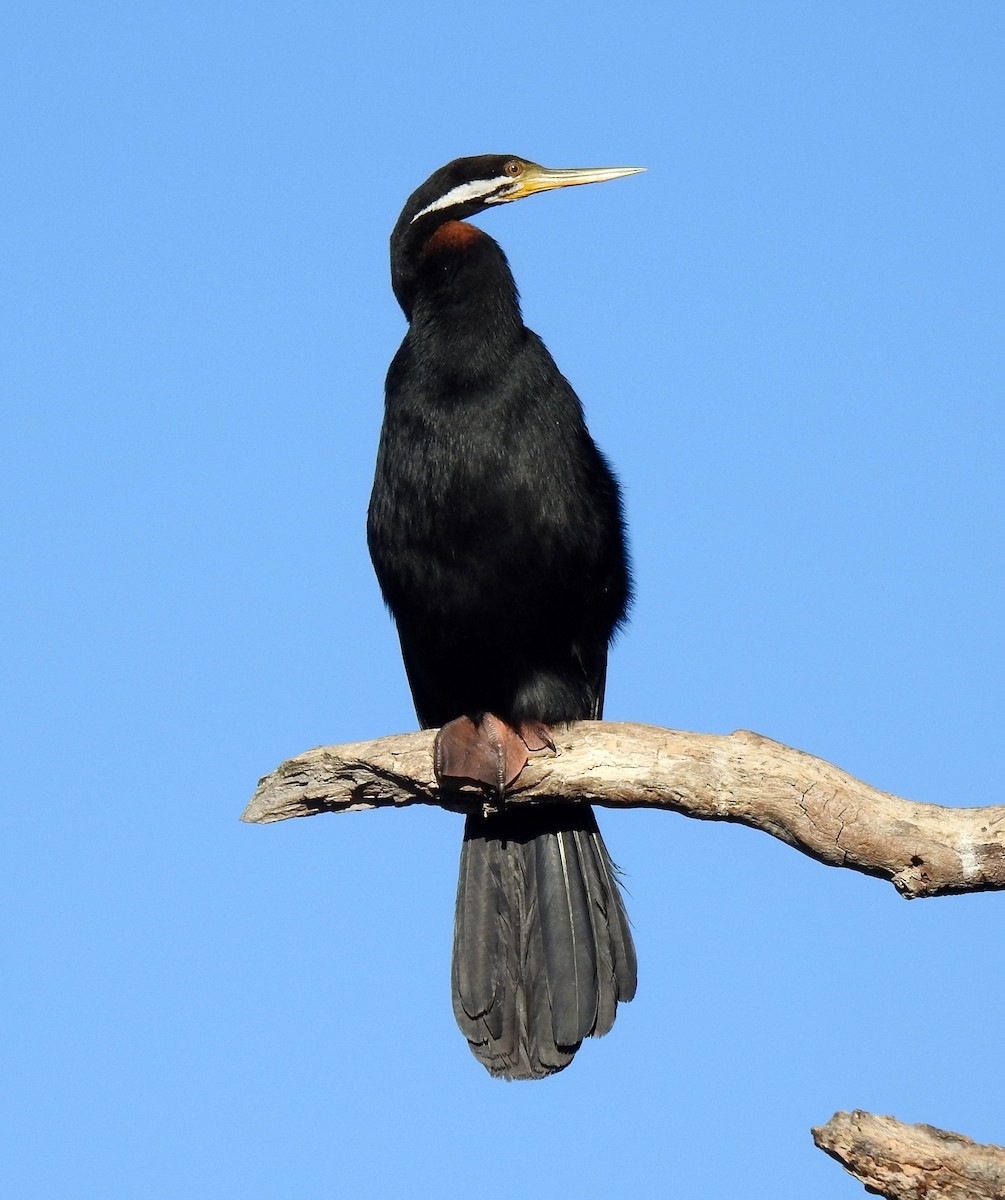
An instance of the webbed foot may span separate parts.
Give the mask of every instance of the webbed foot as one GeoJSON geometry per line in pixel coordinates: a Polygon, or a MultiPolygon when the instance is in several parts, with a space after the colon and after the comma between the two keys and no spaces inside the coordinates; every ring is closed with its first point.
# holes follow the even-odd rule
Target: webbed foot
{"type": "Polygon", "coordinates": [[[437,734],[434,747],[434,766],[438,784],[448,787],[469,783],[480,784],[494,791],[500,799],[526,766],[530,751],[555,747],[548,727],[540,722],[526,721],[515,728],[493,713],[485,713],[477,723],[470,717],[460,717],[443,726],[437,734]]]}

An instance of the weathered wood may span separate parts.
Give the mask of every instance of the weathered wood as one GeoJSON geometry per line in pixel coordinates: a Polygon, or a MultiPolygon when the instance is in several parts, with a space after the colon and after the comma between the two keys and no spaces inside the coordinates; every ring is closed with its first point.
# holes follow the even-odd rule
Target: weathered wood
{"type": "MultiPolygon", "coordinates": [[[[536,754],[507,795],[507,804],[530,803],[546,797],[606,806],[666,808],[697,819],[734,821],[763,831],[826,864],[851,869],[892,881],[903,897],[914,898],[1005,888],[1005,807],[953,808],[912,802],[878,790],[818,758],[746,730],[723,736],[676,731],[636,724],[581,721],[556,732],[558,755],[536,754]]],[[[297,816],[423,803],[461,810],[482,802],[478,792],[441,794],[434,782],[432,760],[434,730],[316,749],[288,761],[262,780],[242,819],[263,824],[297,816]]]]}
{"type": "Polygon", "coordinates": [[[1005,1147],[974,1143],[970,1138],[926,1125],[906,1125],[891,1117],[876,1116],[862,1111],[839,1112],[824,1126],[812,1129],[815,1144],[834,1158],[869,1189],[891,1200],[917,1200],[921,1197],[942,1200],[1002,1200],[1005,1195],[1005,1147]]]}

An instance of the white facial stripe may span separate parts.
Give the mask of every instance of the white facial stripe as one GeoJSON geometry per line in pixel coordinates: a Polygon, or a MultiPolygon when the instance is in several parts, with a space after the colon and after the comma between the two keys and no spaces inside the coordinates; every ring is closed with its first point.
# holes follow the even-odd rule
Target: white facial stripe
{"type": "Polygon", "coordinates": [[[472,201],[495,202],[503,196],[496,197],[492,195],[504,187],[513,186],[514,180],[507,175],[490,179],[478,180],[460,184],[424,208],[412,218],[412,224],[421,217],[435,211],[472,201]]]}

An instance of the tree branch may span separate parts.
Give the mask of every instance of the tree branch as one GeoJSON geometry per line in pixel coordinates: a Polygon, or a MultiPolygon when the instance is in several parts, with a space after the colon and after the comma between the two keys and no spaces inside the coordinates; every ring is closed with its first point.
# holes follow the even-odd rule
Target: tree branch
{"type": "Polygon", "coordinates": [[[970,1138],[926,1125],[905,1125],[891,1117],[882,1117],[858,1110],[850,1114],[839,1112],[824,1126],[811,1130],[816,1145],[837,1160],[869,1189],[891,1200],[915,1200],[919,1197],[943,1198],[947,1200],[1000,1200],[1005,1194],[1005,1148],[995,1145],[974,1143],[970,1138]]]}
{"type": "MultiPolygon", "coordinates": [[[[734,821],[766,832],[821,862],[891,880],[903,897],[914,898],[1005,888],[1005,807],[953,808],[912,802],[875,789],[820,759],[745,730],[724,736],[674,731],[640,724],[580,722],[555,732],[559,755],[536,754],[507,794],[506,805],[558,799],[610,807],[665,808],[697,819],[734,821]]],[[[484,802],[478,790],[441,794],[434,782],[432,760],[434,730],[339,746],[321,747],[286,762],[262,780],[242,819],[258,824],[299,816],[424,803],[466,812],[484,802]]]]}

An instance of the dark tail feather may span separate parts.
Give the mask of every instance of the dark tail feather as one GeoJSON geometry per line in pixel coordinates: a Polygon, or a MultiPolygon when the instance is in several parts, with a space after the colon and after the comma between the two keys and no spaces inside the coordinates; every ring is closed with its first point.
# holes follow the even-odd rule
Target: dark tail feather
{"type": "Polygon", "coordinates": [[[471,816],[466,821],[456,908],[452,980],[455,1017],[476,1056],[494,1076],[532,1080],[567,1067],[584,1037],[604,1035],[613,1024],[617,1002],[631,1000],[636,989],[636,960],[629,925],[613,867],[589,806],[565,804],[512,810],[489,817],[471,816]]]}

